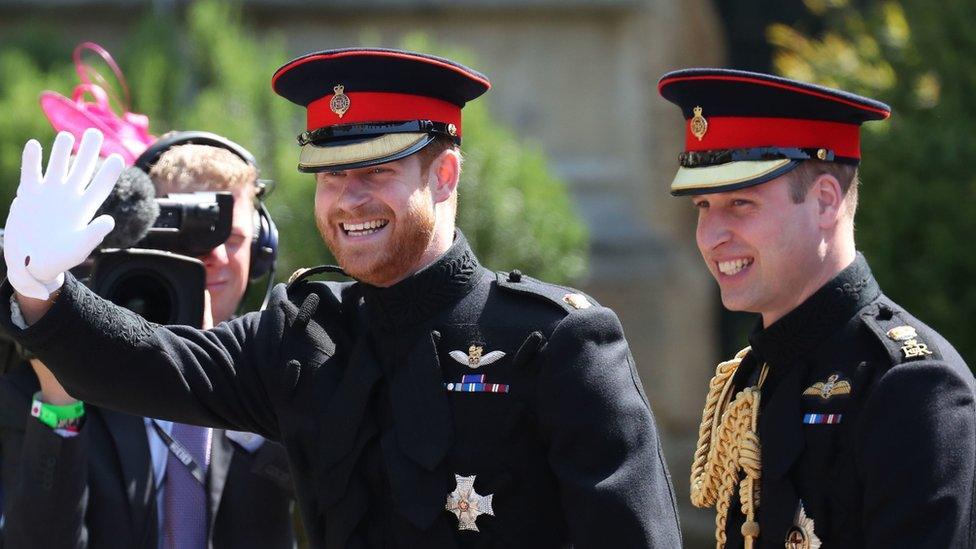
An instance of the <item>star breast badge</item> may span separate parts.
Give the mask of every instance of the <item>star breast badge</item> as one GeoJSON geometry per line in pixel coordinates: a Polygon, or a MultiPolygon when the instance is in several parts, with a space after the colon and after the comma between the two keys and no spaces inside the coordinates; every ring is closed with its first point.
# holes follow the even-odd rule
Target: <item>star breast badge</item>
{"type": "Polygon", "coordinates": [[[446,510],[453,513],[459,519],[458,530],[464,530],[479,531],[475,521],[482,514],[494,516],[492,505],[493,494],[483,496],[476,493],[473,487],[476,475],[466,477],[456,474],[456,488],[447,497],[446,510]]]}
{"type": "Polygon", "coordinates": [[[815,535],[814,521],[806,515],[805,510],[801,501],[794,519],[794,524],[788,532],[785,542],[786,549],[820,549],[822,544],[821,540],[815,535]]]}
{"type": "Polygon", "coordinates": [[[823,382],[817,382],[803,391],[803,396],[816,396],[826,401],[835,396],[840,395],[849,395],[851,392],[851,386],[849,381],[840,379],[840,375],[835,373],[831,375],[823,382]]]}
{"type": "Polygon", "coordinates": [[[489,365],[497,361],[507,355],[502,351],[492,351],[483,355],[483,347],[474,345],[470,345],[467,355],[461,350],[450,351],[449,355],[458,362],[467,366],[472,369],[476,369],[482,366],[489,365]]]}

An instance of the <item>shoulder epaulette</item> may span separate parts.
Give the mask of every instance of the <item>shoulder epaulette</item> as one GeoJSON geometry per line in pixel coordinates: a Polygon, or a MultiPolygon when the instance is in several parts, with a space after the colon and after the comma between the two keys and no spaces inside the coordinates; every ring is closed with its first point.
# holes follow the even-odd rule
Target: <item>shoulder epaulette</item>
{"type": "Polygon", "coordinates": [[[496,272],[497,285],[501,288],[521,294],[543,298],[547,301],[555,304],[565,311],[569,313],[599,305],[596,301],[589,296],[574,289],[544,282],[524,275],[518,269],[510,272],[496,272]]]}
{"type": "Polygon", "coordinates": [[[864,323],[888,352],[893,365],[918,360],[941,360],[942,358],[938,348],[929,344],[918,332],[912,321],[903,317],[900,311],[893,309],[885,303],[881,303],[874,307],[870,307],[860,315],[864,323]]]}

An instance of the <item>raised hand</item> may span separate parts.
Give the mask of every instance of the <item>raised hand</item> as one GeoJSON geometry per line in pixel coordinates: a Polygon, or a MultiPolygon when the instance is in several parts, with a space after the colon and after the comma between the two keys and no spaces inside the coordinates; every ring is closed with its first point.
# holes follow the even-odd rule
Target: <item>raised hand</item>
{"type": "Polygon", "coordinates": [[[89,129],[84,133],[74,162],[69,162],[74,139],[70,133],[62,132],[58,134],[52,147],[46,173],[42,173],[42,147],[36,140],[27,141],[23,152],[20,183],[9,211],[4,234],[4,257],[10,282],[17,292],[28,297],[45,300],[63,284],[65,271],[81,263],[114,227],[114,220],[107,214],[91,220],[96,211],[109,194],[123,168],[123,159],[117,154],[111,154],[92,178],[103,139],[99,130],[89,129]]]}

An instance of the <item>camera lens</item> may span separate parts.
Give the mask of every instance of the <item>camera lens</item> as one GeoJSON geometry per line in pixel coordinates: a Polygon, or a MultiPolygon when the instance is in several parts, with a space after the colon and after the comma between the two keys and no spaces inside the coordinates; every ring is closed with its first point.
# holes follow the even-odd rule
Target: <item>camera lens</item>
{"type": "Polygon", "coordinates": [[[94,261],[89,284],[95,293],[121,306],[128,308],[153,323],[201,326],[204,310],[205,266],[200,260],[163,251],[131,248],[123,250],[108,250],[100,252],[94,261]]]}
{"type": "Polygon", "coordinates": [[[176,300],[175,291],[165,278],[152,271],[141,269],[125,272],[107,289],[105,297],[111,301],[132,311],[152,322],[163,324],[171,324],[176,322],[174,307],[176,300]]]}

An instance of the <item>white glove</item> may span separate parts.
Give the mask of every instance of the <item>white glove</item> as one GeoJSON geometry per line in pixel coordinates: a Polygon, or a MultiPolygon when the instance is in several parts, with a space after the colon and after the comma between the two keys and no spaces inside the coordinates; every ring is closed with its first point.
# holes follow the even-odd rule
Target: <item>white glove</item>
{"type": "Polygon", "coordinates": [[[69,161],[74,139],[70,133],[62,132],[58,134],[52,147],[46,173],[42,175],[41,168],[42,148],[36,140],[27,141],[23,152],[20,183],[15,198],[11,204],[5,228],[3,249],[8,279],[15,290],[24,296],[45,300],[63,284],[65,271],[81,263],[114,227],[114,220],[108,214],[91,221],[96,211],[112,190],[123,168],[123,159],[117,154],[110,155],[92,179],[103,138],[99,130],[89,129],[84,133],[76,157],[69,170],[69,161]]]}

